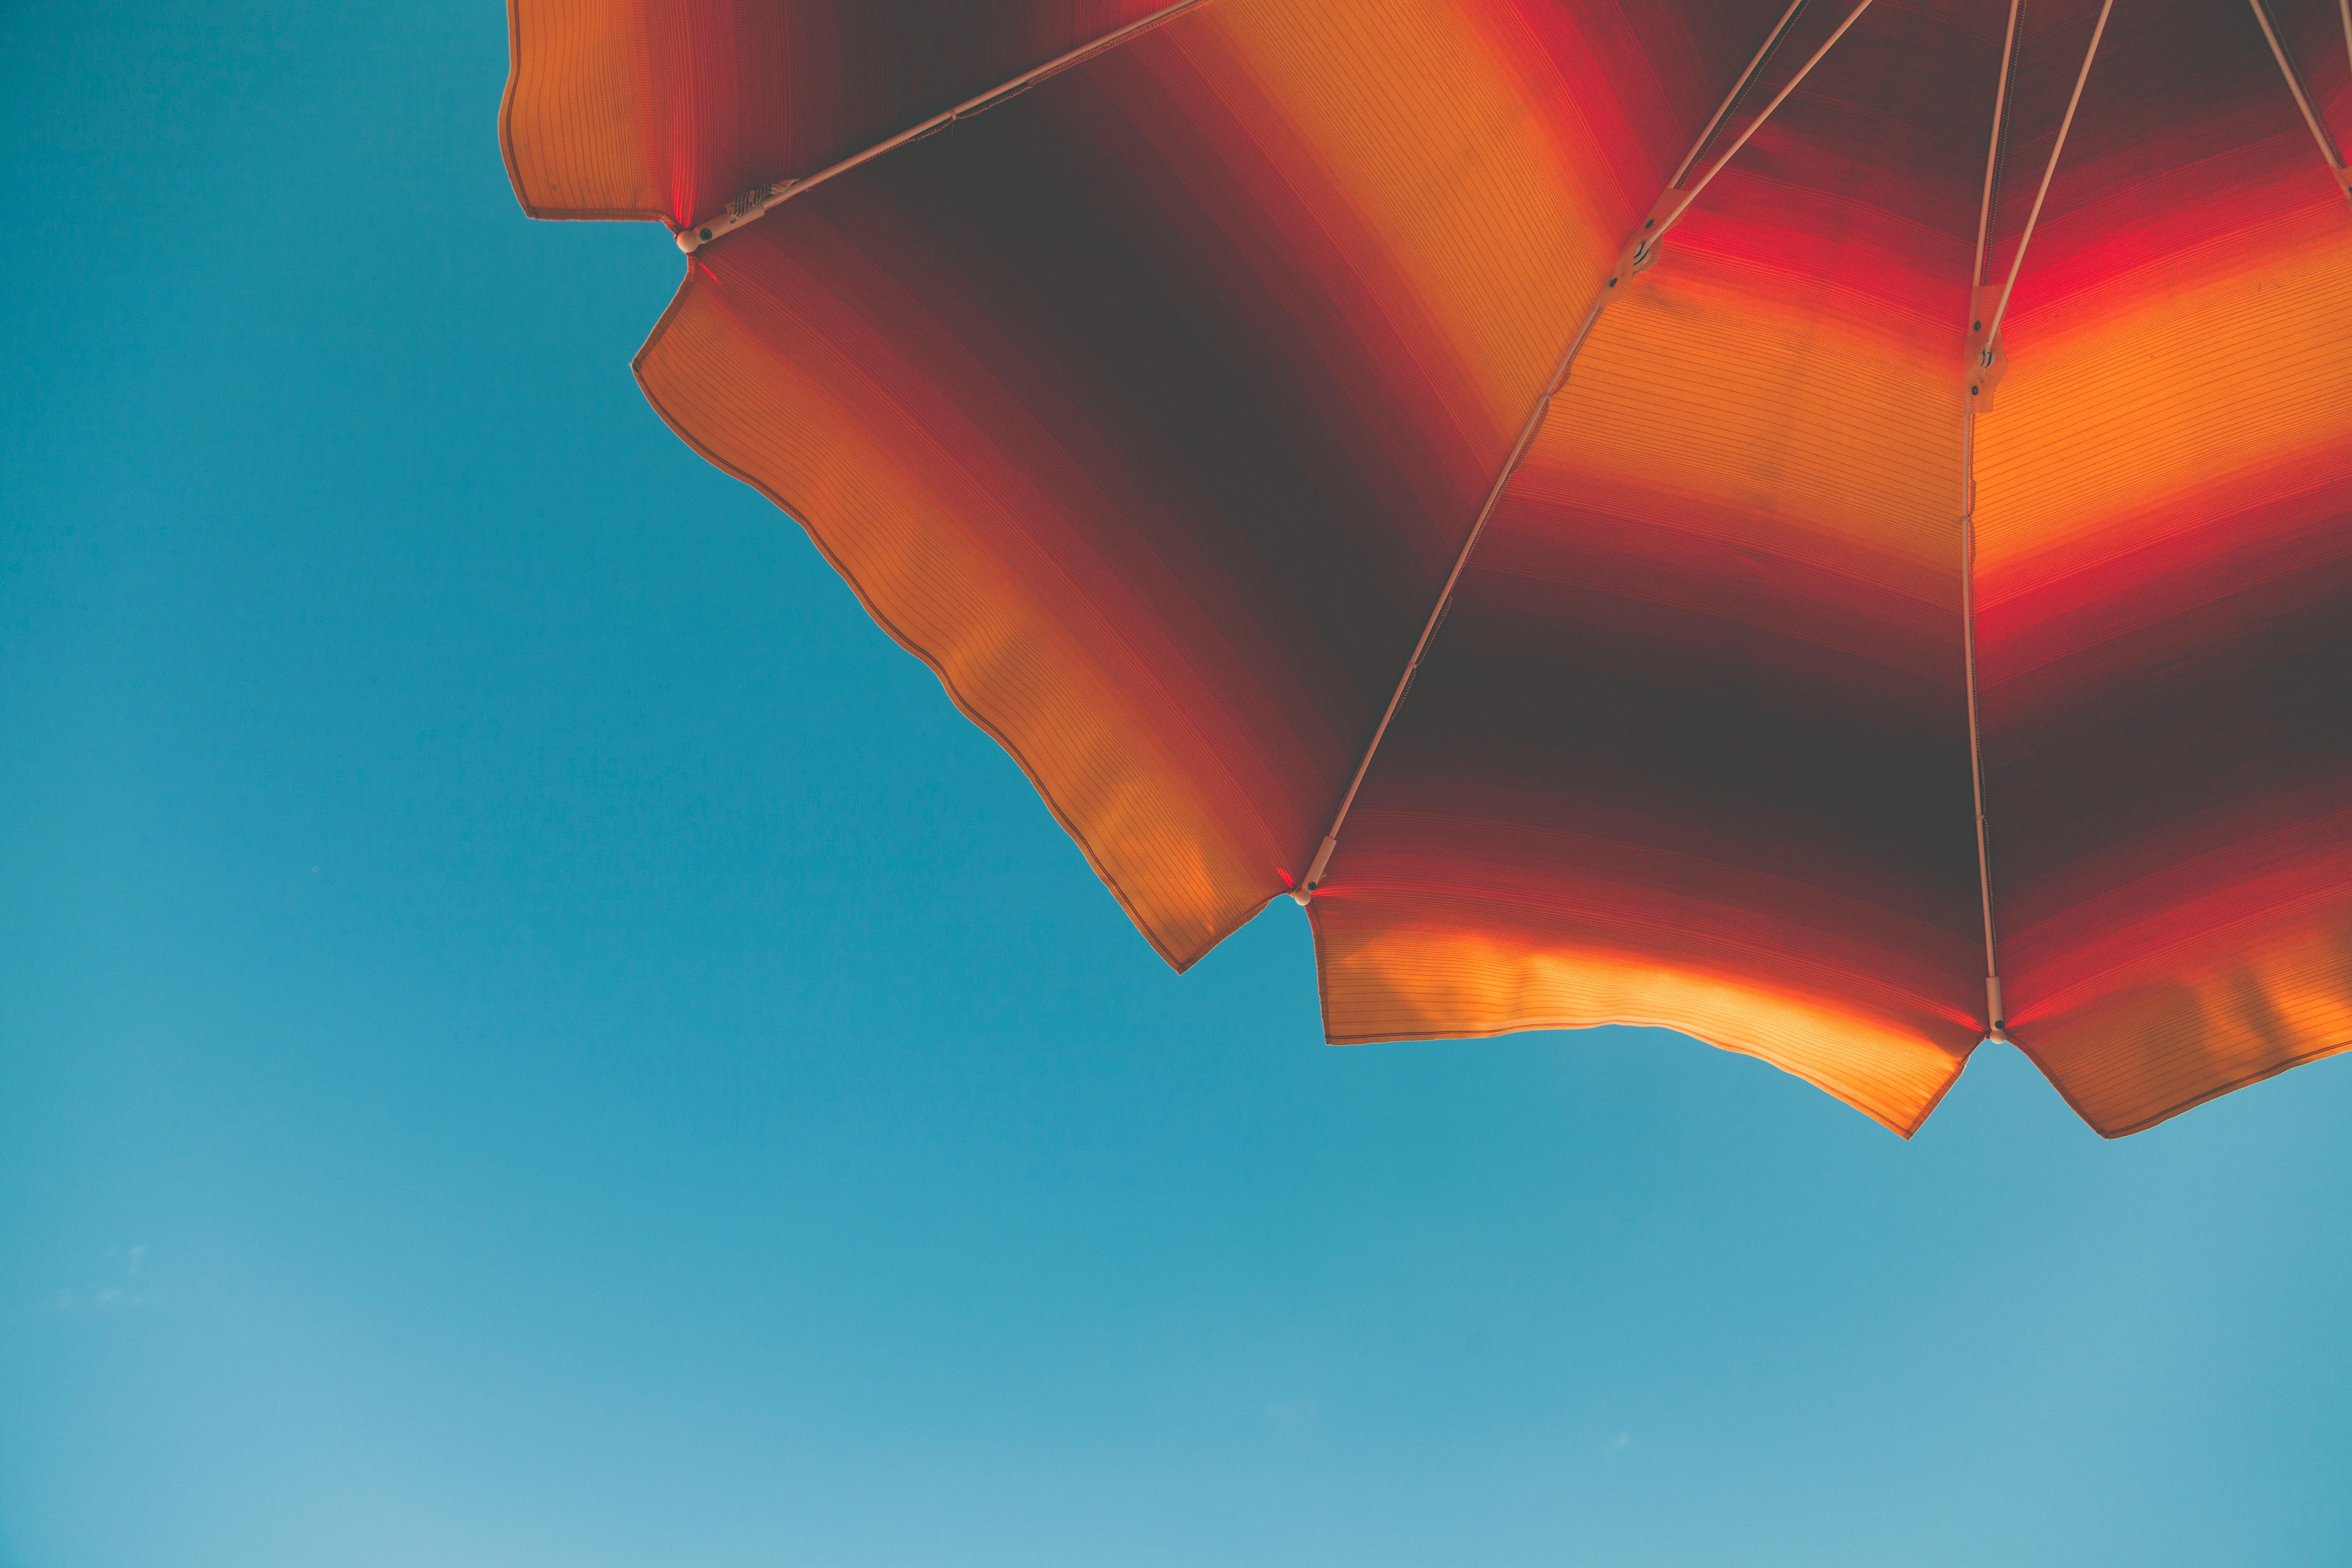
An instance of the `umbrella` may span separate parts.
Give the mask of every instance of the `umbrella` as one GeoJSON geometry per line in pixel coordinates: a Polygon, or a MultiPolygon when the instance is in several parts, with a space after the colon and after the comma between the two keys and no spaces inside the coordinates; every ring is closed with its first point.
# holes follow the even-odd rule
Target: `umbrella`
{"type": "Polygon", "coordinates": [[[509,0],[512,65],[499,129],[514,191],[531,216],[660,220],[687,254],[685,280],[635,362],[646,396],[686,443],[797,519],[874,616],[1015,759],[1146,939],[1180,970],[1286,893],[1311,918],[1327,1037],[1347,1043],[1623,1023],[1663,1025],[1780,1065],[1908,1136],[1987,1037],[2014,1042],[2099,1132],[2118,1136],[2352,1042],[2352,214],[2341,147],[2352,133],[2352,2],[2320,0],[509,0]]]}

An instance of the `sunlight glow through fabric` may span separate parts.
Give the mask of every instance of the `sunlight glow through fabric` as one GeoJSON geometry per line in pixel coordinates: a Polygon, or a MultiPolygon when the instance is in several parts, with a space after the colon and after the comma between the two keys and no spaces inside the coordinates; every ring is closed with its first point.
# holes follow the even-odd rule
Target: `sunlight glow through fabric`
{"type": "Polygon", "coordinates": [[[1780,1065],[1908,1136],[1988,1035],[2013,1040],[2098,1131],[2116,1136],[2352,1043],[2352,215],[2340,149],[2352,134],[2352,0],[510,0],[512,68],[499,129],[517,197],[534,217],[659,219],[690,254],[684,282],[635,361],[645,394],[685,442],[801,521],[871,613],[1016,760],[1150,942],[1181,969],[1286,892],[1309,910],[1328,1038],[1349,1043],[1622,1023],[1663,1025],[1780,1065]]]}

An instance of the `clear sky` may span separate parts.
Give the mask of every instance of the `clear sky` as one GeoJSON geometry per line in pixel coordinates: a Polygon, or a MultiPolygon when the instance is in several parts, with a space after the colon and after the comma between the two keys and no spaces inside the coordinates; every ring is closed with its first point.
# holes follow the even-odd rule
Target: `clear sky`
{"type": "Polygon", "coordinates": [[[1335,1049],[1320,1046],[1305,919],[1283,902],[1181,980],[1150,953],[1013,767],[864,616],[792,521],[688,453],[641,402],[626,363],[682,270],[657,226],[528,223],[509,197],[494,135],[506,41],[499,4],[80,4],[0,12],[8,210],[0,665],[0,1558],[13,1568],[1007,1564],[2295,1564],[2352,1562],[2352,1058],[2309,1067],[2116,1144],[2092,1135],[2013,1052],[1989,1047],[1913,1144],[1773,1069],[1653,1031],[1335,1049]]]}

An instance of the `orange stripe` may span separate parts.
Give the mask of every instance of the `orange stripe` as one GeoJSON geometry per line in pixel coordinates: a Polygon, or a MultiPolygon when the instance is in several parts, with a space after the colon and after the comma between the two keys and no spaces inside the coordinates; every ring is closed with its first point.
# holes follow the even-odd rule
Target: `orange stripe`
{"type": "MultiPolygon", "coordinates": [[[[2008,329],[2011,374],[1979,427],[1980,626],[1996,893],[2018,922],[2004,942],[2004,981],[2015,1036],[2091,1124],[2112,1137],[2140,1129],[2227,1090],[2352,1044],[2352,818],[2340,808],[2352,780],[2341,689],[2352,551],[2352,226],[2308,143],[2270,128],[2262,140],[2206,150],[2237,178],[2229,197],[2195,208],[2168,249],[2158,216],[2076,240],[2055,285],[2008,329]]],[[[2123,216],[2120,196],[2076,223],[2123,216]]]]}

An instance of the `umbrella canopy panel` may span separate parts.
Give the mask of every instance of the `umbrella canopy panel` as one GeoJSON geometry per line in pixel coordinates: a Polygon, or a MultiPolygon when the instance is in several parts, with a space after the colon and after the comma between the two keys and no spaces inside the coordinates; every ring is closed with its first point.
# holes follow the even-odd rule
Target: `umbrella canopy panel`
{"type": "MultiPolygon", "coordinates": [[[[2003,329],[2011,371],[1978,428],[1978,633],[1993,882],[2012,1035],[2095,1127],[2120,1134],[2352,1040],[2352,217],[2248,5],[2139,3],[2116,10],[2003,329]]],[[[2332,4],[2276,5],[2272,7],[2333,137],[2352,130],[2346,35],[2332,4]]],[[[2061,28],[2025,39],[2023,59],[2062,58],[2080,46],[2061,28]]]]}
{"type": "MultiPolygon", "coordinates": [[[[1975,637],[1992,898],[2012,1034],[2095,1127],[2118,1133],[2352,1039],[2352,216],[2250,8],[2218,0],[2127,0],[2107,29],[2000,332],[2011,373],[1972,420],[1962,366],[2008,7],[1944,0],[1625,5],[1552,0],[1203,0],[1192,5],[511,0],[514,61],[501,129],[519,197],[537,216],[658,217],[698,248],[636,366],[648,398],[688,442],[799,519],[875,615],[1017,759],[1148,939],[1179,968],[1309,879],[1328,1037],[1351,1041],[1620,1021],[1663,1023],[1780,1064],[1907,1134],[1985,1034],[1986,916],[1974,820],[1964,535],[1975,454],[1975,637]],[[1662,194],[1720,166],[1643,272],[1620,261],[1662,194]],[[902,146],[892,138],[1015,80],[1027,91],[902,146]],[[1033,85],[1024,73],[1111,41],[1033,85]]],[[[2036,0],[2016,36],[1988,253],[1996,280],[2017,253],[2100,3],[2036,0]]],[[[2344,47],[2310,0],[2277,20],[2323,127],[2352,114],[2344,47]]]]}
{"type": "MultiPolygon", "coordinates": [[[[1659,264],[1603,312],[1470,563],[1462,592],[1349,819],[1328,879],[1313,902],[1330,1031],[1348,1040],[1622,1022],[1664,1023],[1775,1061],[1906,1132],[1925,1118],[1982,1035],[1983,970],[1961,648],[1959,381],[1953,315],[1977,218],[1979,95],[1924,92],[1920,62],[1990,93],[2000,68],[2001,16],[1877,5],[1864,15],[1675,228],[1659,264]]],[[[1831,10],[1780,52],[1786,71],[1841,14],[1831,10]]]]}

